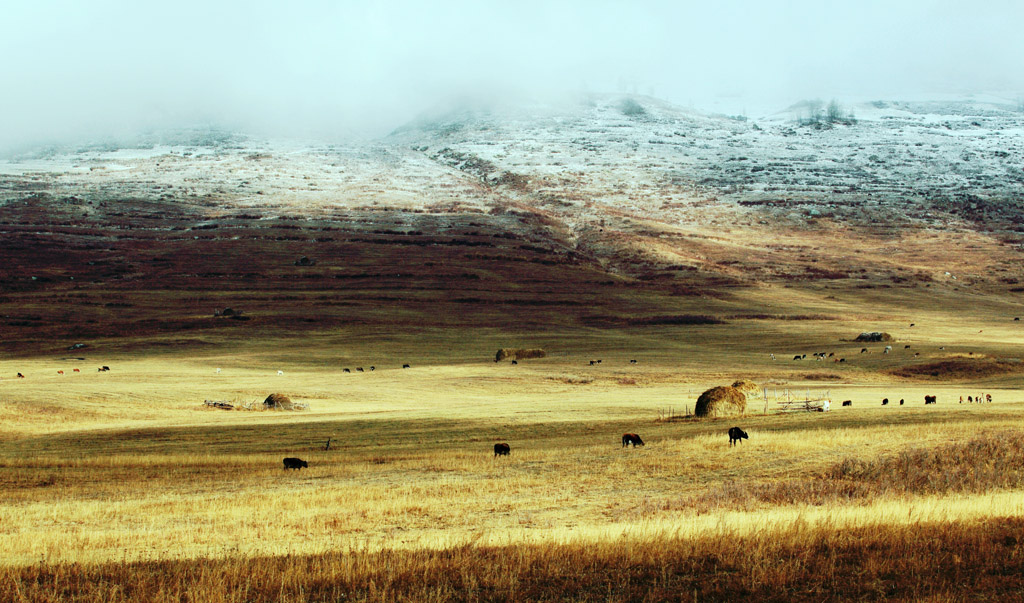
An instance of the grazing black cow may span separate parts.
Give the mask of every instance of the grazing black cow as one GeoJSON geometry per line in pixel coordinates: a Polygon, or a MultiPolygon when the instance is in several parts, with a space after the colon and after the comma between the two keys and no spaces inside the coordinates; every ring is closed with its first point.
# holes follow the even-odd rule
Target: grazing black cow
{"type": "Polygon", "coordinates": [[[888,398],[884,398],[882,401],[882,405],[887,405],[889,402],[888,398]]]}
{"type": "Polygon", "coordinates": [[[517,360],[512,360],[511,363],[512,365],[516,365],[518,364],[517,360]]]}
{"type": "Polygon", "coordinates": [[[900,405],[904,405],[904,399],[900,399],[899,403],[900,405]]]}
{"type": "Polygon", "coordinates": [[[738,427],[731,427],[728,431],[731,446],[743,439],[748,439],[748,434],[738,427]]]}
{"type": "Polygon", "coordinates": [[[364,369],[361,367],[357,367],[356,371],[359,372],[364,372],[364,369]]]}
{"type": "Polygon", "coordinates": [[[915,326],[915,323],[909,323],[911,324],[908,326],[913,327],[915,326]]]}
{"type": "Polygon", "coordinates": [[[596,361],[592,360],[590,360],[589,363],[590,366],[594,366],[596,363],[596,361]]]}
{"type": "Polygon", "coordinates": [[[622,446],[626,447],[631,443],[635,449],[636,446],[644,446],[645,444],[638,434],[632,433],[625,433],[622,437],[622,446]]]}
{"type": "Polygon", "coordinates": [[[403,369],[407,369],[411,367],[410,366],[409,364],[403,364],[403,369]]]}
{"type": "Polygon", "coordinates": [[[937,401],[937,396],[933,395],[925,395],[925,404],[935,404],[937,401]]]}
{"type": "Polygon", "coordinates": [[[298,458],[292,457],[283,458],[283,462],[285,470],[292,469],[298,470],[302,468],[308,468],[308,463],[298,458]]]}
{"type": "Polygon", "coordinates": [[[912,346],[908,344],[906,345],[905,345],[904,349],[910,349],[911,347],[912,346]]]}
{"type": "Polygon", "coordinates": [[[633,359],[631,359],[630,362],[630,364],[637,364],[637,360],[633,359]]]}
{"type": "Polygon", "coordinates": [[[348,368],[344,368],[343,371],[345,373],[351,373],[350,369],[348,368]]]}
{"type": "Polygon", "coordinates": [[[795,355],[793,359],[794,361],[803,359],[801,355],[795,355]]]}
{"type": "Polygon", "coordinates": [[[19,372],[17,374],[18,379],[19,378],[25,378],[23,374],[19,372]]]}
{"type": "Polygon", "coordinates": [[[510,454],[510,448],[509,444],[505,443],[495,443],[494,446],[494,456],[504,455],[507,456],[510,454]]]}
{"type": "Polygon", "coordinates": [[[1015,316],[1014,321],[1020,321],[1020,317],[1016,317],[1015,316]]]}
{"type": "Polygon", "coordinates": [[[845,363],[846,361],[846,359],[844,358],[840,358],[839,361],[841,363],[845,363]]]}
{"type": "Polygon", "coordinates": [[[828,356],[829,358],[834,357],[834,352],[830,352],[829,354],[828,352],[828,356]]]}
{"type": "Polygon", "coordinates": [[[866,353],[868,352],[867,348],[862,348],[860,352],[861,354],[866,353]]]}
{"type": "Polygon", "coordinates": [[[842,402],[842,406],[845,407],[852,407],[852,400],[846,400],[842,402]]]}

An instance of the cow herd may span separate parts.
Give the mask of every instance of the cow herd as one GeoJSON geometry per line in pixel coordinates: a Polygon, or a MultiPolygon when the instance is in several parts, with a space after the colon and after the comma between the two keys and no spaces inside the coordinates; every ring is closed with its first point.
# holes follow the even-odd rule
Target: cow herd
{"type": "MultiPolygon", "coordinates": [[[[105,372],[110,371],[109,366],[102,366],[97,369],[97,372],[105,372]]],[[[16,372],[16,378],[24,379],[27,376],[20,372],[16,372]]],[[[55,374],[62,376],[65,374],[64,370],[57,370],[55,374]]],[[[73,368],[72,371],[74,373],[79,373],[82,371],[78,368],[73,368]]]]}
{"type": "MultiPolygon", "coordinates": [[[[630,447],[645,446],[645,443],[639,435],[635,433],[623,433],[621,440],[623,448],[630,447]]],[[[744,439],[749,439],[747,433],[738,427],[733,427],[728,430],[730,445],[734,445],[744,439]]],[[[295,469],[308,468],[308,463],[300,459],[293,457],[283,458],[284,470],[295,469]]],[[[511,451],[510,445],[505,442],[493,444],[493,457],[509,456],[511,451]]]]}

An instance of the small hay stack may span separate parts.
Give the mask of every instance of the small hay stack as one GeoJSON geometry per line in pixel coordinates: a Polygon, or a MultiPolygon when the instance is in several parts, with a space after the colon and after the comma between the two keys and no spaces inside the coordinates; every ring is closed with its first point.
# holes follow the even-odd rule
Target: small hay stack
{"type": "Polygon", "coordinates": [[[694,411],[696,417],[726,417],[743,415],[746,408],[746,395],[737,388],[729,386],[718,386],[705,391],[698,399],[694,411]]]}
{"type": "Polygon", "coordinates": [[[264,402],[264,407],[267,409],[292,410],[294,407],[293,403],[289,397],[283,394],[273,393],[266,398],[264,402]]]}
{"type": "Polygon", "coordinates": [[[861,342],[888,342],[895,341],[894,337],[888,333],[884,332],[861,332],[854,341],[861,342]]]}
{"type": "Polygon", "coordinates": [[[762,392],[761,387],[749,380],[738,380],[731,385],[741,392],[749,399],[753,398],[755,399],[761,396],[762,392]]]}
{"type": "Polygon", "coordinates": [[[514,360],[518,360],[534,358],[544,358],[546,354],[545,350],[537,348],[526,349],[518,348],[500,348],[495,355],[495,362],[499,362],[507,358],[514,360]]]}

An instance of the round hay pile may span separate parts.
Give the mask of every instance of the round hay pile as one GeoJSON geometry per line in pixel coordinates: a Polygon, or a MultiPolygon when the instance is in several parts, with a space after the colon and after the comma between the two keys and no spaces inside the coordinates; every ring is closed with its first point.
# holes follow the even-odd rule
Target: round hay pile
{"type": "Polygon", "coordinates": [[[749,380],[738,380],[732,384],[732,387],[737,389],[749,398],[753,396],[755,398],[760,396],[762,392],[761,387],[749,380]]]}
{"type": "Polygon", "coordinates": [[[282,409],[289,410],[293,408],[293,404],[290,398],[284,394],[274,393],[265,398],[264,405],[265,408],[282,409]]]}
{"type": "Polygon", "coordinates": [[[693,413],[698,417],[725,417],[742,415],[746,408],[746,395],[735,387],[727,386],[720,386],[706,390],[698,399],[693,413]]]}
{"type": "Polygon", "coordinates": [[[886,332],[861,332],[854,341],[861,342],[890,342],[895,340],[895,338],[886,332]]]}

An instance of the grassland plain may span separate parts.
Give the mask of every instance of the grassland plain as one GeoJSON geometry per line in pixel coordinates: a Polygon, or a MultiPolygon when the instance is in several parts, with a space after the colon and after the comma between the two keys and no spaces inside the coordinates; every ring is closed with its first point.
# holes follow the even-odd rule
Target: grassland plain
{"type": "Polygon", "coordinates": [[[476,183],[487,200],[478,211],[428,209],[241,207],[216,197],[155,202],[33,195],[1,206],[0,473],[0,601],[664,600],[1021,600],[1023,393],[1019,241],[958,227],[864,230],[825,222],[811,226],[672,227],[611,212],[573,230],[556,215],[476,183]],[[679,421],[704,389],[743,378],[767,387],[771,400],[753,402],[741,420],[679,421]],[[273,392],[310,405],[307,411],[218,410],[203,406],[204,399],[257,404],[273,392]],[[833,399],[830,413],[777,413],[774,395],[786,391],[833,399]],[[506,347],[544,348],[545,358],[494,363],[495,350],[506,347]],[[852,341],[863,330],[894,335],[893,349],[852,341]],[[751,438],[730,448],[725,430],[740,424],[751,438]],[[622,449],[622,432],[641,433],[646,447],[622,449]],[[307,459],[310,468],[285,472],[281,458],[307,459]],[[992,404],[959,404],[959,397],[992,394],[992,404]],[[510,457],[493,457],[495,442],[509,442],[510,457]]]}

